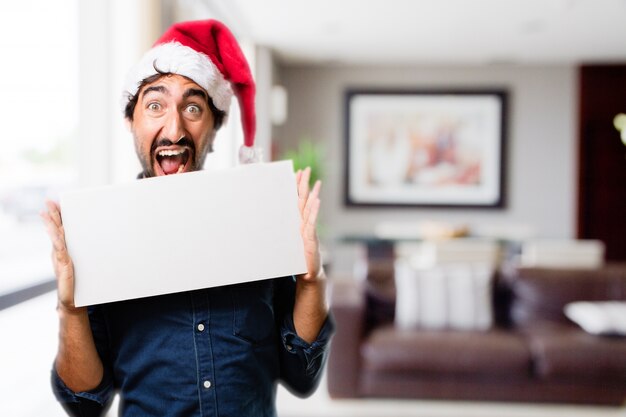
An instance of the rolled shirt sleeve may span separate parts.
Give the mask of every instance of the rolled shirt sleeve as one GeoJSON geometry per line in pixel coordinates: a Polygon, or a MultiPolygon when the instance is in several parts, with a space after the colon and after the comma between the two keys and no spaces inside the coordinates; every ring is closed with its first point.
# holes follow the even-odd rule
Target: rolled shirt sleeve
{"type": "Polygon", "coordinates": [[[100,385],[93,390],[82,392],[74,392],[67,387],[59,376],[54,366],[51,372],[51,382],[53,391],[55,396],[70,416],[85,417],[94,417],[103,415],[110,404],[113,392],[113,387],[110,378],[104,378],[100,385]]]}
{"type": "Polygon", "coordinates": [[[326,361],[329,343],[335,327],[333,318],[330,311],[316,339],[310,345],[296,334],[292,314],[285,314],[280,331],[281,339],[280,353],[281,371],[281,379],[294,394],[301,396],[308,396],[314,391],[319,382],[324,365],[326,361]]]}
{"type": "Polygon", "coordinates": [[[110,405],[114,392],[112,372],[110,368],[107,364],[108,353],[106,347],[108,345],[106,327],[102,313],[99,307],[89,307],[89,318],[93,336],[100,357],[103,362],[104,370],[103,378],[99,386],[92,390],[81,392],[75,392],[68,388],[58,374],[54,363],[51,372],[51,383],[53,392],[55,396],[70,416],[90,417],[103,415],[110,405]]]}

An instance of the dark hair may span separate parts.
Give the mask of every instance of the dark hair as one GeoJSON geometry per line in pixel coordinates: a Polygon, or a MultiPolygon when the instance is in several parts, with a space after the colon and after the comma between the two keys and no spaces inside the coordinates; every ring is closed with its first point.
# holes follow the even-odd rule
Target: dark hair
{"type": "MultiPolygon", "coordinates": [[[[167,72],[162,72],[155,67],[157,73],[142,80],[136,93],[130,96],[124,110],[124,115],[128,120],[132,121],[134,112],[138,99],[139,92],[146,85],[155,82],[161,78],[170,75],[174,75],[173,73],[167,72]]],[[[226,113],[226,112],[219,109],[215,106],[211,97],[207,93],[207,103],[213,115],[214,121],[214,130],[217,131],[222,126],[226,113]]]]}

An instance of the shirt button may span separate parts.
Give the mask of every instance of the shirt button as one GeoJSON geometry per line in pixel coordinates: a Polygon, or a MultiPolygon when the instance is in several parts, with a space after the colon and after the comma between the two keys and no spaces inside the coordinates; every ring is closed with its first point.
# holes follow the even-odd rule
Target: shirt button
{"type": "Polygon", "coordinates": [[[203,383],[204,388],[208,389],[209,388],[211,387],[211,382],[209,380],[205,380],[203,383]]]}
{"type": "Polygon", "coordinates": [[[197,330],[201,332],[204,331],[205,327],[203,323],[200,323],[199,325],[198,323],[197,330]]]}
{"type": "Polygon", "coordinates": [[[289,351],[292,351],[293,349],[292,345],[288,345],[290,344],[286,345],[286,349],[289,351]]]}

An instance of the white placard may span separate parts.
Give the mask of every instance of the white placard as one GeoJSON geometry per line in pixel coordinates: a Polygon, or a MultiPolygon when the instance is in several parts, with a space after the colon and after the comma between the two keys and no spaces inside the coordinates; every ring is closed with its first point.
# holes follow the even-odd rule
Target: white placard
{"type": "Polygon", "coordinates": [[[297,188],[291,160],[239,166],[235,168],[212,171],[202,171],[140,180],[131,183],[72,191],[63,194],[60,201],[68,249],[75,268],[75,304],[83,306],[298,274],[306,271],[302,238],[299,231],[300,217],[297,205],[297,188]]]}

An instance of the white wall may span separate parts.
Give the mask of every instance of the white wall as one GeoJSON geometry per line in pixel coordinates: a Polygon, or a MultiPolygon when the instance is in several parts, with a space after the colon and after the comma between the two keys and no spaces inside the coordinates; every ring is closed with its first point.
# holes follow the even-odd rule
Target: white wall
{"type": "Polygon", "coordinates": [[[124,123],[121,101],[124,80],[128,71],[139,59],[160,33],[160,7],[158,2],[147,0],[129,2],[122,0],[95,0],[79,3],[80,61],[80,112],[78,153],[80,180],[80,185],[88,186],[132,181],[141,170],[136,157],[132,137],[124,123]]]}
{"type": "Polygon", "coordinates": [[[285,125],[275,128],[273,137],[282,149],[294,147],[297,140],[306,136],[325,142],[327,147],[327,171],[322,197],[322,220],[325,238],[331,238],[349,234],[371,234],[378,222],[391,220],[405,222],[436,220],[468,225],[473,230],[495,227],[521,227],[538,236],[564,238],[575,237],[576,171],[576,68],[568,66],[530,67],[517,66],[469,67],[405,67],[401,68],[293,67],[282,66],[280,70],[281,83],[287,87],[289,96],[288,120],[285,125]],[[509,91],[506,181],[507,206],[503,209],[428,209],[424,208],[396,209],[347,208],[343,205],[344,157],[344,90],[348,88],[406,87],[410,89],[431,88],[504,88],[509,91]]]}

